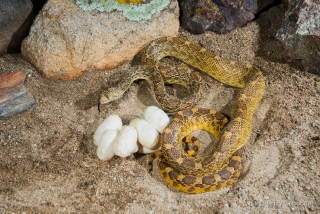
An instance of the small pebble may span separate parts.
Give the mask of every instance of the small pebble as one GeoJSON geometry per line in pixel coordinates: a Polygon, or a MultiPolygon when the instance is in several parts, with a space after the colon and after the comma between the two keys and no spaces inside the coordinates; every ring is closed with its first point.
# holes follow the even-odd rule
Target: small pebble
{"type": "Polygon", "coordinates": [[[287,181],[291,182],[294,182],[294,178],[292,177],[289,177],[288,176],[287,181]]]}
{"type": "Polygon", "coordinates": [[[246,194],[245,190],[241,190],[241,196],[243,200],[246,200],[247,198],[247,192],[246,194]]]}
{"type": "Polygon", "coordinates": [[[264,199],[267,200],[269,199],[269,196],[265,195],[267,196],[264,196],[264,199]]]}

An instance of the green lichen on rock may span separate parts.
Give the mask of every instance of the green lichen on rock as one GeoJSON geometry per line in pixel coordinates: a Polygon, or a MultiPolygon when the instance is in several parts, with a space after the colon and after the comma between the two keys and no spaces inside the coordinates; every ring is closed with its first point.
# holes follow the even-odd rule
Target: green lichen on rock
{"type": "Polygon", "coordinates": [[[147,2],[142,0],[142,4],[131,3],[127,4],[121,3],[115,0],[76,0],[76,4],[85,11],[88,11],[97,10],[101,12],[109,12],[113,10],[117,10],[122,11],[124,16],[130,20],[137,21],[139,21],[143,19],[151,19],[152,15],[158,12],[159,12],[167,6],[170,2],[170,0],[152,0],[147,2]]]}

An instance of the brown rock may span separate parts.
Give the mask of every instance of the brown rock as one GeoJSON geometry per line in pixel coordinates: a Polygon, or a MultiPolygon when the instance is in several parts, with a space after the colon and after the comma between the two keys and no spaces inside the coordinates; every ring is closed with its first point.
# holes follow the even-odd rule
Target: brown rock
{"type": "Polygon", "coordinates": [[[320,6],[320,1],[304,0],[298,0],[296,1],[289,1],[289,4],[287,5],[288,9],[285,14],[285,18],[280,29],[279,29],[277,33],[276,38],[280,40],[284,46],[288,54],[288,56],[294,59],[300,59],[304,68],[308,71],[312,73],[320,74],[320,6]]]}
{"type": "Polygon", "coordinates": [[[29,35],[22,43],[22,56],[39,70],[44,77],[56,79],[68,80],[76,78],[86,71],[92,71],[108,69],[112,69],[129,60],[143,47],[151,41],[162,36],[177,36],[179,27],[179,10],[177,2],[173,0],[161,12],[154,14],[150,20],[134,21],[130,21],[123,16],[122,12],[117,11],[107,12],[99,12],[95,10],[86,12],[81,9],[73,0],[49,0],[36,18],[29,35]]]}
{"type": "Polygon", "coordinates": [[[238,27],[242,27],[243,26],[254,18],[254,14],[258,13],[262,9],[272,3],[273,3],[273,0],[232,0],[226,1],[222,0],[180,0],[181,14],[181,26],[183,27],[192,33],[198,34],[207,31],[212,31],[216,33],[223,34],[227,33],[238,27]]]}

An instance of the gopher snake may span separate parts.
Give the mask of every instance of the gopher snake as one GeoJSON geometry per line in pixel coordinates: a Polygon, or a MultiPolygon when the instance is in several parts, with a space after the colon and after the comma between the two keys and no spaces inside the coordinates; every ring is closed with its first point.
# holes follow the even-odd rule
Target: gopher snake
{"type": "Polygon", "coordinates": [[[161,154],[159,158],[159,172],[171,186],[178,190],[188,193],[198,193],[210,191],[225,187],[233,183],[240,174],[241,164],[240,149],[247,141],[250,135],[253,114],[257,105],[262,98],[265,90],[265,83],[262,73],[255,67],[240,62],[236,62],[221,58],[207,51],[203,48],[180,38],[163,37],[154,41],[146,48],[142,57],[142,63],[143,67],[121,79],[122,83],[102,93],[100,99],[101,104],[109,102],[120,97],[128,88],[134,80],[143,78],[153,83],[155,94],[160,105],[169,112],[178,111],[164,131],[161,137],[161,154]],[[225,84],[242,89],[237,95],[233,104],[230,115],[231,121],[224,127],[223,118],[216,112],[212,110],[199,109],[181,110],[192,107],[200,98],[203,92],[200,75],[185,69],[160,68],[159,60],[167,56],[171,56],[179,59],[225,84]],[[193,131],[198,129],[209,131],[217,137],[217,146],[209,151],[203,156],[199,157],[188,154],[183,148],[184,143],[182,139],[193,131]],[[164,82],[182,84],[196,94],[182,99],[177,99],[167,94],[164,87],[164,82]]]}

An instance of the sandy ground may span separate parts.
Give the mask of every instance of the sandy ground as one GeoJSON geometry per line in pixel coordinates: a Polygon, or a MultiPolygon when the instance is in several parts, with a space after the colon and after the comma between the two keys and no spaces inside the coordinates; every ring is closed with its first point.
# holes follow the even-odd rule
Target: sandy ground
{"type": "MultiPolygon", "coordinates": [[[[158,105],[152,97],[151,87],[143,81],[133,84],[123,98],[110,104],[103,106],[100,115],[97,109],[97,102],[99,94],[112,74],[130,68],[129,62],[112,71],[88,73],[76,80],[66,82],[43,79],[31,65],[21,59],[21,55],[10,54],[0,58],[0,70],[5,71],[27,71],[29,74],[25,84],[36,98],[36,104],[25,113],[13,116],[6,120],[0,122],[0,213],[175,213],[320,213],[320,207],[320,135],[319,99],[320,89],[320,77],[300,70],[298,63],[287,58],[280,44],[273,38],[280,25],[283,12],[280,6],[264,13],[255,21],[242,28],[225,35],[218,35],[209,32],[202,35],[192,35],[182,30],[179,35],[225,58],[251,63],[260,68],[265,77],[267,85],[266,93],[255,114],[251,138],[244,148],[243,164],[244,168],[242,176],[234,185],[219,191],[195,195],[190,195],[178,192],[168,187],[156,170],[150,175],[147,171],[147,163],[148,155],[136,155],[123,159],[116,157],[107,162],[99,161],[96,155],[96,148],[93,142],[93,134],[98,124],[111,114],[119,114],[126,125],[133,117],[141,117],[144,109],[149,105],[158,105]]],[[[228,114],[228,107],[236,90],[203,75],[206,88],[205,96],[198,106],[215,109],[228,114]]],[[[179,95],[183,92],[181,87],[171,87],[171,91],[179,95]]]]}

